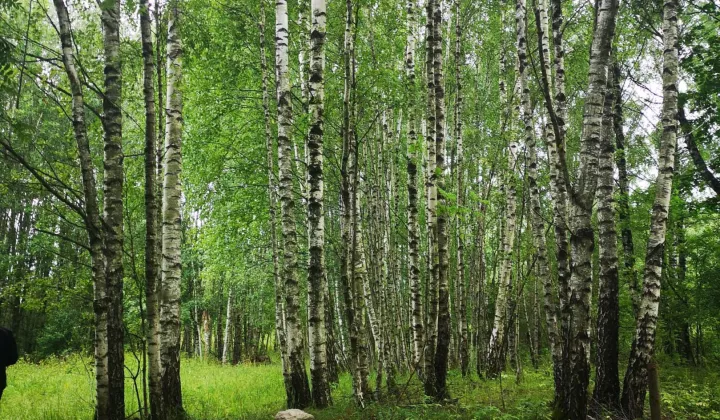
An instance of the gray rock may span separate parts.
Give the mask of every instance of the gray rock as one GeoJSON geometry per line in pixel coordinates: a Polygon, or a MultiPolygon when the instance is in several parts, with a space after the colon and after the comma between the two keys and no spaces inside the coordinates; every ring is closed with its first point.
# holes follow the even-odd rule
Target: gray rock
{"type": "Polygon", "coordinates": [[[275,416],[275,420],[314,420],[314,416],[301,410],[297,409],[291,409],[279,412],[275,416]]]}

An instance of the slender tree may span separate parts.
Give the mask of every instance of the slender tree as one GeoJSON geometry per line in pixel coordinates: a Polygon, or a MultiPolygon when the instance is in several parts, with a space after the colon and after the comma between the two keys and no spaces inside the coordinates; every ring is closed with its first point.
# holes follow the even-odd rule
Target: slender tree
{"type": "Polygon", "coordinates": [[[53,0],[58,18],[58,24],[64,67],[70,83],[72,98],[72,120],[80,164],[84,203],[84,222],[87,232],[91,258],[93,286],[94,290],[95,326],[94,349],[96,388],[96,417],[103,418],[108,417],[109,401],[108,353],[106,283],[104,269],[103,234],[98,203],[95,170],[91,154],[85,119],[85,104],[82,83],[75,65],[75,58],[70,20],[68,10],[63,0],[53,0]]]}
{"type": "Polygon", "coordinates": [[[145,223],[146,230],[145,251],[145,281],[146,315],[148,327],[146,331],[148,366],[148,374],[151,418],[156,419],[161,418],[162,400],[160,356],[159,306],[158,299],[160,287],[158,253],[154,251],[158,245],[157,237],[158,229],[157,171],[156,164],[157,160],[155,90],[154,80],[155,66],[149,5],[147,0],[140,0],[140,23],[143,64],[143,91],[145,106],[145,223]]]}
{"type": "Polygon", "coordinates": [[[288,407],[303,408],[310,404],[312,400],[303,358],[304,346],[300,325],[299,290],[297,276],[297,234],[294,218],[295,200],[293,196],[292,149],[291,129],[292,123],[292,104],[288,70],[288,54],[289,34],[287,0],[278,0],[276,4],[276,26],[275,30],[276,46],[276,84],[277,90],[278,126],[279,191],[281,207],[282,245],[283,254],[282,273],[285,295],[285,321],[288,357],[291,386],[288,395],[288,407]]]}
{"type": "Polygon", "coordinates": [[[456,146],[456,159],[457,205],[458,211],[456,219],[456,247],[457,267],[456,288],[458,292],[458,316],[459,355],[462,376],[467,376],[470,360],[468,334],[466,285],[465,284],[465,262],[464,257],[465,237],[464,233],[465,223],[463,210],[464,200],[464,188],[463,181],[465,169],[464,165],[462,110],[463,103],[462,88],[462,72],[464,65],[464,56],[462,45],[461,4],[459,0],[455,0],[455,70],[456,96],[454,113],[456,146]]]}
{"type": "Polygon", "coordinates": [[[125,371],[124,362],[123,293],[123,185],[124,181],[122,133],[122,113],[121,109],[122,93],[122,68],[120,52],[120,0],[113,0],[103,3],[101,18],[103,30],[104,74],[103,116],[104,142],[103,216],[105,272],[107,293],[106,298],[109,303],[107,320],[109,396],[108,419],[125,419],[124,382],[125,371]]]}
{"type": "Polygon", "coordinates": [[[167,58],[166,69],[167,78],[165,111],[166,119],[163,182],[162,221],[162,281],[160,323],[162,337],[161,352],[161,374],[163,398],[163,417],[168,418],[178,418],[184,414],[180,378],[180,309],[182,264],[181,259],[181,195],[183,108],[183,87],[182,60],[183,48],[180,28],[181,6],[179,0],[173,0],[168,6],[167,58]]]}
{"type": "Polygon", "coordinates": [[[648,381],[648,364],[652,362],[655,340],[655,331],[657,326],[665,243],[675,161],[675,153],[678,124],[677,116],[678,110],[678,15],[679,3],[675,0],[666,0],[663,7],[663,42],[664,46],[662,79],[663,83],[662,130],[659,154],[659,165],[655,188],[655,198],[652,211],[648,243],[646,252],[643,287],[636,323],[636,330],[624,382],[621,404],[625,413],[633,418],[642,417],[645,397],[648,381]]]}
{"type": "Polygon", "coordinates": [[[288,396],[292,394],[292,387],[289,366],[285,328],[284,287],[280,270],[277,235],[277,194],[276,181],[277,175],[275,171],[275,150],[271,127],[270,100],[268,77],[269,73],[266,54],[265,25],[265,0],[260,0],[261,12],[259,23],[261,71],[262,75],[264,130],[266,145],[266,157],[268,169],[268,186],[270,235],[273,270],[275,327],[276,337],[280,353],[285,389],[288,396]]]}
{"type": "Polygon", "coordinates": [[[308,183],[309,187],[308,206],[309,259],[308,274],[309,317],[308,322],[313,404],[317,407],[324,407],[330,404],[331,400],[327,368],[327,335],[325,321],[325,296],[327,292],[327,280],[325,270],[324,244],[325,240],[323,154],[324,106],[324,70],[325,62],[324,47],[326,32],[326,0],[312,0],[311,53],[309,83],[309,107],[311,120],[307,145],[309,158],[308,165],[308,183]]]}
{"type": "Polygon", "coordinates": [[[407,92],[410,96],[408,102],[408,114],[407,123],[408,127],[407,164],[408,181],[407,185],[408,193],[408,205],[407,209],[408,217],[408,272],[411,295],[411,309],[412,317],[411,321],[412,337],[413,368],[419,373],[422,369],[424,338],[423,305],[422,288],[420,282],[420,261],[419,250],[420,244],[418,218],[418,189],[417,185],[418,161],[418,150],[422,149],[417,139],[415,112],[415,104],[416,82],[415,77],[416,15],[415,4],[413,0],[407,0],[407,21],[408,33],[405,56],[407,92]]]}
{"type": "Polygon", "coordinates": [[[425,134],[426,138],[427,158],[425,168],[426,190],[427,259],[428,267],[427,271],[426,302],[427,311],[426,318],[424,358],[424,364],[423,369],[425,394],[432,396],[435,392],[435,376],[434,363],[437,337],[438,305],[437,264],[438,259],[436,230],[437,216],[436,210],[437,206],[436,139],[435,133],[436,127],[436,109],[433,59],[434,61],[434,29],[433,4],[435,0],[427,0],[426,7],[426,66],[427,100],[425,134]]]}

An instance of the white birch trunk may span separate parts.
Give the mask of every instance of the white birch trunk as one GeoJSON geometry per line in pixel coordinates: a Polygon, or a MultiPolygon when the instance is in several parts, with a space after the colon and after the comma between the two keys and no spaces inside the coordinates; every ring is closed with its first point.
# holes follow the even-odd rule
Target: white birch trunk
{"type": "Polygon", "coordinates": [[[674,170],[678,123],[677,119],[678,109],[678,13],[679,5],[677,0],[665,0],[663,10],[663,36],[664,46],[662,79],[663,85],[662,131],[659,155],[659,167],[655,190],[656,194],[651,217],[650,233],[647,247],[642,294],[638,311],[635,336],[625,377],[621,404],[626,414],[633,417],[642,417],[645,397],[648,381],[648,365],[652,359],[654,348],[661,288],[662,268],[674,170]]]}

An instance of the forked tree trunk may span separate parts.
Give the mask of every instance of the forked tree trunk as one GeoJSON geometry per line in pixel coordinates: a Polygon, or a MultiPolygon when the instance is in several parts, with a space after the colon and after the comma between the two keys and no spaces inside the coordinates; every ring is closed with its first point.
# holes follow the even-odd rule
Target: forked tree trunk
{"type": "Polygon", "coordinates": [[[310,63],[309,95],[310,127],[307,146],[309,159],[307,168],[308,176],[308,231],[309,237],[308,296],[309,316],[308,320],[312,392],[313,404],[320,409],[331,404],[331,398],[327,370],[327,336],[325,320],[325,296],[327,292],[327,279],[325,269],[324,245],[325,241],[323,153],[324,114],[324,72],[325,60],[324,47],[326,32],[326,7],[325,0],[312,0],[311,54],[310,63]]]}
{"type": "MultiPolygon", "coordinates": [[[[184,414],[180,378],[180,310],[182,265],[181,256],[181,206],[182,140],[183,118],[182,75],[182,57],[183,49],[180,33],[180,13],[179,0],[174,0],[168,6],[167,60],[166,69],[167,78],[166,95],[166,127],[164,159],[162,217],[162,280],[160,324],[162,337],[161,354],[161,371],[163,399],[163,415],[167,418],[176,418],[184,414]]],[[[208,355],[210,346],[205,348],[208,355]]]]}
{"type": "Polygon", "coordinates": [[[618,6],[617,0],[602,0],[598,7],[597,23],[590,52],[589,87],[584,106],[583,126],[580,151],[580,163],[577,170],[576,183],[571,199],[572,203],[570,220],[571,244],[570,312],[571,320],[569,327],[565,332],[568,347],[566,356],[569,360],[565,414],[571,418],[585,418],[587,411],[587,389],[590,377],[590,306],[592,282],[592,271],[591,262],[594,245],[594,235],[591,217],[598,175],[598,160],[597,151],[602,133],[603,108],[607,81],[607,71],[612,39],[614,35],[618,6]]]}
{"type": "Polygon", "coordinates": [[[109,389],[108,419],[125,419],[124,382],[125,373],[124,358],[123,297],[123,189],[124,177],[123,166],[122,121],[121,103],[122,99],[122,79],[120,49],[120,0],[114,0],[103,4],[101,18],[103,30],[104,66],[103,126],[104,132],[104,145],[103,216],[105,272],[108,308],[107,317],[107,346],[109,389]]]}
{"type": "Polygon", "coordinates": [[[103,238],[96,188],[95,169],[90,152],[84,113],[84,98],[81,81],[76,68],[70,21],[67,8],[63,0],[54,0],[58,21],[64,67],[69,80],[72,96],[72,112],[73,128],[78,150],[83,188],[85,217],[84,221],[89,240],[94,294],[95,333],[94,342],[94,356],[96,387],[96,417],[106,418],[108,414],[109,392],[107,357],[107,321],[106,286],[104,269],[103,238]]]}
{"type": "Polygon", "coordinates": [[[159,311],[158,297],[159,293],[159,266],[158,255],[155,251],[158,245],[158,234],[157,163],[155,87],[154,83],[155,65],[149,5],[147,0],[140,0],[140,23],[142,50],[144,70],[143,77],[143,90],[145,105],[145,216],[146,220],[145,261],[145,292],[147,319],[148,327],[146,331],[148,366],[148,374],[151,418],[155,420],[161,418],[162,388],[161,390],[159,311]]]}
{"type": "Polygon", "coordinates": [[[276,46],[276,76],[278,117],[278,135],[279,187],[281,207],[282,244],[283,256],[282,273],[285,295],[285,322],[291,387],[287,396],[288,406],[292,408],[303,408],[309,405],[312,400],[304,363],[304,348],[300,317],[299,288],[297,277],[297,235],[294,217],[295,209],[295,199],[293,195],[293,175],[292,164],[293,160],[292,129],[292,103],[288,70],[288,54],[289,34],[287,0],[277,0],[276,5],[276,26],[275,30],[276,46]]]}
{"type": "Polygon", "coordinates": [[[676,140],[678,125],[677,117],[678,105],[677,101],[678,65],[678,11],[679,5],[676,0],[665,0],[663,10],[663,35],[664,41],[663,68],[663,92],[662,131],[659,155],[659,166],[655,189],[656,194],[651,217],[650,231],[646,254],[642,296],[637,317],[635,336],[625,377],[621,404],[625,413],[633,418],[642,417],[648,378],[648,365],[652,360],[654,349],[661,285],[662,270],[665,241],[674,170],[676,140]]]}

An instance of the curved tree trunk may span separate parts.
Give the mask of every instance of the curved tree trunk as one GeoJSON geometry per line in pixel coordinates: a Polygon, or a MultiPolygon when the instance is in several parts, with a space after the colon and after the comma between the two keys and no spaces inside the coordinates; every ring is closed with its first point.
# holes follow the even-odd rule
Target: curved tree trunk
{"type": "Polygon", "coordinates": [[[677,115],[678,107],[677,97],[678,67],[678,28],[677,15],[679,6],[677,0],[665,0],[663,11],[663,32],[664,44],[663,67],[663,91],[662,132],[659,155],[659,165],[656,183],[656,194],[651,217],[651,222],[646,255],[642,296],[637,317],[635,336],[624,381],[621,405],[626,414],[634,418],[642,417],[648,378],[648,365],[651,361],[654,352],[655,332],[657,324],[665,241],[674,170],[676,139],[678,127],[677,115]]]}
{"type": "Polygon", "coordinates": [[[107,418],[109,399],[109,384],[107,360],[107,310],[103,247],[103,235],[98,204],[95,168],[91,157],[84,112],[85,105],[81,82],[76,67],[69,15],[64,0],[54,0],[58,21],[64,67],[70,83],[72,98],[72,110],[73,128],[78,150],[83,188],[85,218],[84,222],[88,235],[90,249],[94,295],[95,330],[94,347],[96,390],[96,417],[107,418]]]}

